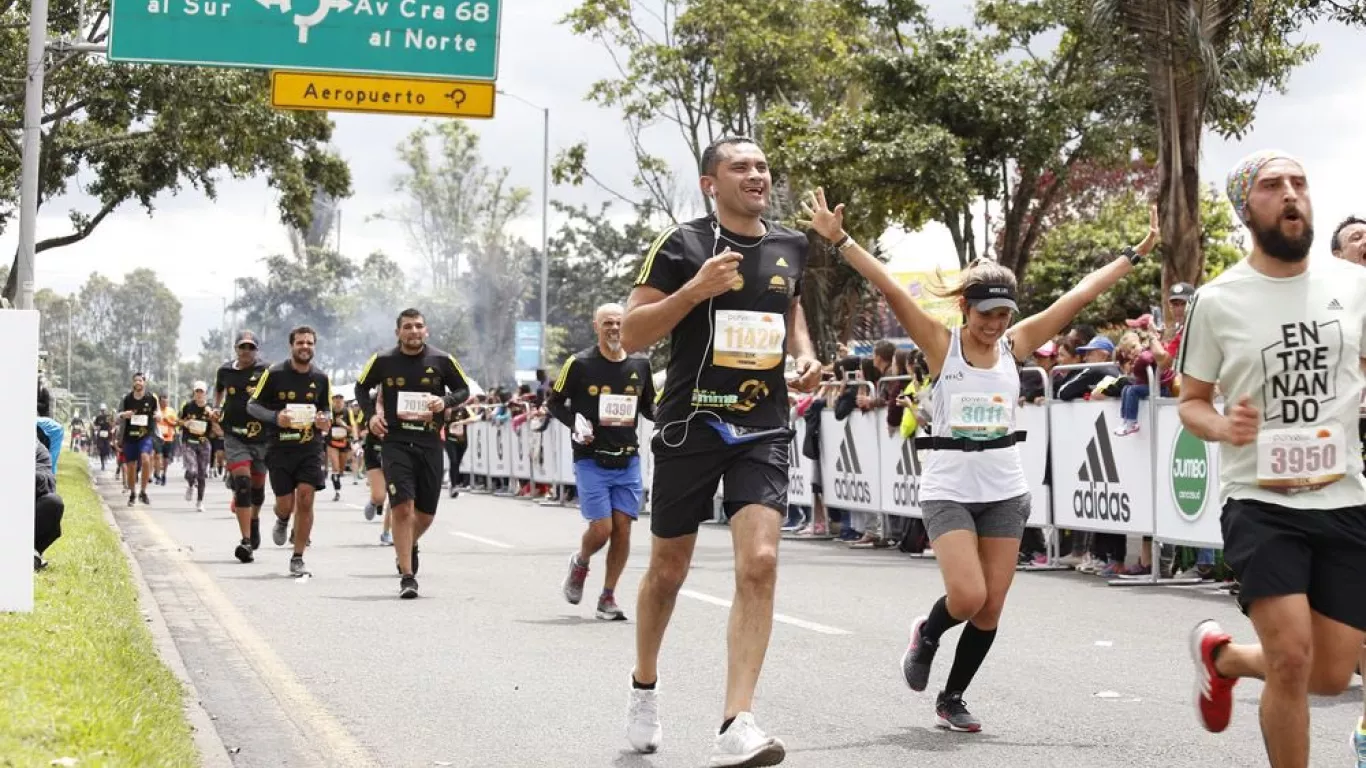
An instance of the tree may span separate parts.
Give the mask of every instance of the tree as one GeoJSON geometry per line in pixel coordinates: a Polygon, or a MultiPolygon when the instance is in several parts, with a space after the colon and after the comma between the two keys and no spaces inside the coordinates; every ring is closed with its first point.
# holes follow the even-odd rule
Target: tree
{"type": "MultiPolygon", "coordinates": [[[[591,325],[595,309],[604,303],[615,302],[625,305],[644,256],[657,233],[649,222],[649,208],[637,209],[635,220],[618,227],[609,217],[610,204],[604,203],[595,213],[586,206],[575,208],[556,202],[554,208],[568,218],[549,243],[550,254],[547,317],[548,325],[564,329],[565,356],[596,344],[596,338],[591,325]]],[[[529,296],[523,308],[524,317],[536,317],[539,310],[538,297],[529,296]]],[[[551,364],[559,365],[562,356],[547,356],[551,364]]]]}
{"type": "Polygon", "coordinates": [[[1209,127],[1226,136],[1239,135],[1250,125],[1260,95],[1270,87],[1283,93],[1291,69],[1314,55],[1315,46],[1289,44],[1286,39],[1304,20],[1291,2],[1248,3],[1243,0],[1095,0],[1091,40],[1114,70],[1144,85],[1145,105],[1156,134],[1156,166],[1159,172],[1158,197],[1166,253],[1163,286],[1176,281],[1196,282],[1203,270],[1201,207],[1202,188],[1198,168],[1202,136],[1209,127]]]}
{"type": "Polygon", "coordinates": [[[471,374],[489,383],[512,381],[515,322],[528,288],[526,266],[536,251],[508,233],[509,223],[528,212],[529,190],[508,186],[508,169],[490,169],[482,163],[478,135],[463,122],[427,123],[413,132],[397,149],[406,169],[396,182],[396,189],[407,196],[407,206],[400,216],[413,244],[426,260],[432,297],[446,299],[434,308],[449,334],[466,327],[463,364],[471,374]]]}
{"type": "MultiPolygon", "coordinates": [[[[275,110],[270,103],[268,73],[253,70],[127,64],[76,52],[57,43],[46,62],[39,204],[67,191],[74,181],[99,202],[95,211],[70,211],[71,231],[36,243],[38,252],[75,243],[89,236],[109,214],[128,201],[135,201],[151,214],[156,195],[190,186],[213,198],[220,177],[243,178],[263,173],[280,196],[278,206],[282,220],[298,226],[308,226],[312,193],[319,188],[334,196],[349,195],[350,179],[346,164],[324,148],[333,128],[325,113],[275,110]]],[[[27,4],[9,2],[0,10],[0,69],[9,90],[0,94],[0,231],[9,224],[18,205],[20,146],[15,134],[22,126],[26,56],[27,4]]],[[[86,4],[83,0],[56,0],[50,8],[48,38],[55,41],[106,42],[109,34],[109,3],[86,4]]],[[[11,274],[3,295],[12,300],[17,287],[11,274]]]]}
{"type": "MultiPolygon", "coordinates": [[[[1115,186],[1092,206],[1085,206],[1091,213],[1056,222],[1040,239],[1038,258],[1032,260],[1020,298],[1021,315],[1028,316],[1044,309],[1089,272],[1113,260],[1125,246],[1134,245],[1148,229],[1148,196],[1143,189],[1134,190],[1115,186]]],[[[1102,327],[1122,325],[1123,321],[1151,312],[1155,306],[1164,314],[1168,287],[1162,281],[1166,246],[1163,242],[1153,256],[1143,261],[1122,281],[1084,309],[1076,321],[1102,327]]],[[[1201,197],[1203,228],[1198,246],[1205,255],[1204,272],[1195,284],[1211,279],[1244,257],[1229,204],[1210,186],[1201,197]]]]}
{"type": "Polygon", "coordinates": [[[266,257],[267,276],[265,280],[254,278],[237,278],[237,300],[228,308],[242,313],[244,326],[256,333],[261,354],[266,360],[277,361],[287,359],[290,353],[288,336],[291,329],[305,325],[312,327],[318,336],[314,364],[326,371],[347,362],[339,356],[336,342],[348,320],[347,306],[357,266],[336,251],[321,247],[303,246],[303,250],[289,255],[277,254],[266,257]]]}

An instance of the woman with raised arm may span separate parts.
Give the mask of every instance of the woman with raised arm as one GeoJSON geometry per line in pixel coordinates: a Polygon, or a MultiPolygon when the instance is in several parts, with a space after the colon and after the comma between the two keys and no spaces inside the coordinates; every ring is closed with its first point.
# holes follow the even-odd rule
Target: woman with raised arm
{"type": "Polygon", "coordinates": [[[965,707],[962,697],[993,644],[1006,596],[1015,574],[1019,545],[1030,511],[1029,489],[1016,443],[1026,437],[1014,427],[1020,385],[1016,366],[1068,325],[1082,309],[1125,276],[1154,248],[1159,234],[1156,210],[1152,212],[1149,232],[1141,244],[1088,275],[1044,311],[1014,324],[1016,283],[1014,273],[994,262],[979,258],[966,268],[955,285],[933,292],[958,298],[965,321],[952,330],[922,310],[882,263],[852,239],[844,230],[844,204],[830,209],[821,188],[807,194],[803,205],[807,226],[834,244],[843,257],[882,293],[901,325],[924,353],[932,377],[931,436],[917,439],[916,449],[928,449],[919,491],[923,516],[947,590],[927,615],[914,619],[901,667],[907,684],[917,693],[927,687],[932,662],[945,631],[966,621],[948,679],[936,702],[937,726],[955,731],[978,732],[982,724],[965,707]]]}

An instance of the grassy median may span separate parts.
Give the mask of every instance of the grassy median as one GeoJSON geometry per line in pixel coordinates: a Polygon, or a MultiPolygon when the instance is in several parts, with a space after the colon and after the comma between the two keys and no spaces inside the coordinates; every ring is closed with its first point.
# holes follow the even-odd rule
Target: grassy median
{"type": "Polygon", "coordinates": [[[161,663],[139,609],[136,589],[115,532],[108,528],[82,456],[68,452],[60,460],[59,491],[66,504],[62,538],[46,553],[51,566],[36,575],[36,605],[32,614],[0,614],[0,766],[47,766],[57,758],[75,758],[80,766],[195,766],[199,761],[182,708],[182,689],[173,674],[161,663]]]}

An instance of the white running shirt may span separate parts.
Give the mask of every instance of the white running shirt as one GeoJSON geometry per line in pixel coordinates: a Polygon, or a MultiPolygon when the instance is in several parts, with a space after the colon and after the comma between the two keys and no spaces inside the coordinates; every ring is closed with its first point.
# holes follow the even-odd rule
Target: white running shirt
{"type": "MultiPolygon", "coordinates": [[[[931,391],[932,435],[937,437],[988,440],[1014,433],[1016,410],[1020,390],[1019,375],[1013,354],[1004,339],[999,344],[997,364],[989,369],[973,368],[961,354],[960,328],[954,328],[941,372],[931,391]]],[[[1018,497],[1029,491],[1017,445],[972,453],[953,449],[926,451],[920,491],[920,500],[940,500],[970,503],[996,502],[1018,497]]]]}
{"type": "Polygon", "coordinates": [[[1259,440],[1247,446],[1220,445],[1221,504],[1231,498],[1256,500],[1294,509],[1333,509],[1366,504],[1358,415],[1364,379],[1361,368],[1363,338],[1366,333],[1366,268],[1337,259],[1312,259],[1304,274],[1288,278],[1274,278],[1261,274],[1243,260],[1197,291],[1190,303],[1178,364],[1181,374],[1218,385],[1228,408],[1246,394],[1262,416],[1259,440]]]}

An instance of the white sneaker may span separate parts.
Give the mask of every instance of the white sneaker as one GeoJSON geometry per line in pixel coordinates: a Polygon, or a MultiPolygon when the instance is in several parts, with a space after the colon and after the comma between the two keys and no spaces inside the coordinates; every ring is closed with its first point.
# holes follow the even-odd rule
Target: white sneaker
{"type": "Polygon", "coordinates": [[[708,765],[714,768],[757,768],[763,766],[774,766],[782,763],[785,757],[785,747],[781,741],[764,733],[757,725],[751,713],[743,712],[736,716],[727,730],[716,737],[708,765]]]}
{"type": "Polygon", "coordinates": [[[197,512],[204,512],[204,504],[202,500],[196,502],[196,506],[195,508],[197,512]]]}
{"type": "Polygon", "coordinates": [[[628,741],[637,752],[648,754],[653,753],[658,749],[662,736],[662,727],[659,716],[658,691],[637,689],[632,683],[629,697],[627,735],[628,741]]]}
{"type": "Polygon", "coordinates": [[[193,497],[193,486],[187,486],[184,493],[184,501],[191,501],[193,497]]]}

